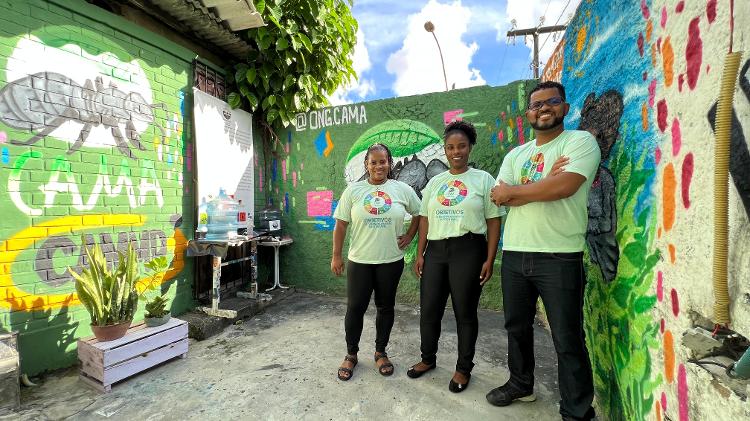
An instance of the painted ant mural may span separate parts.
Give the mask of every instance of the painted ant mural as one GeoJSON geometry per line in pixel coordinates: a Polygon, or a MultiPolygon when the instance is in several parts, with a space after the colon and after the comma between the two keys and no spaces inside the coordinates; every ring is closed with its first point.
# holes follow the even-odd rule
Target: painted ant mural
{"type": "Polygon", "coordinates": [[[141,150],[145,150],[135,123],[140,122],[155,125],[161,132],[162,138],[166,137],[164,128],[155,123],[153,108],[165,108],[164,104],[148,104],[143,95],[137,92],[127,93],[121,90],[112,82],[105,86],[102,77],[97,77],[93,82],[88,78],[82,87],[72,79],[62,74],[51,72],[40,72],[10,82],[0,90],[0,121],[12,128],[36,132],[32,137],[24,141],[14,140],[10,143],[21,145],[33,145],[65,123],[71,121],[84,124],[77,138],[67,153],[71,154],[83,147],[93,127],[103,126],[110,129],[117,148],[122,154],[131,159],[135,159],[130,146],[141,150]],[[121,128],[123,124],[125,128],[125,136],[121,128]]]}

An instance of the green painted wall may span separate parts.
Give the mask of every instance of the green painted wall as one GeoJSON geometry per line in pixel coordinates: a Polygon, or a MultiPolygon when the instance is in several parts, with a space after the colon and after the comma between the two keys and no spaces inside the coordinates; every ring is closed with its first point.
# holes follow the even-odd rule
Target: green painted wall
{"type": "MultiPolygon", "coordinates": [[[[441,168],[437,163],[444,158],[441,138],[446,119],[461,118],[477,126],[478,141],[471,154],[471,161],[476,167],[496,175],[505,153],[523,139],[529,139],[530,129],[519,110],[524,108],[527,85],[521,81],[503,87],[481,87],[328,108],[298,115],[294,126],[279,133],[279,140],[272,154],[266,154],[265,167],[260,169],[259,184],[269,201],[284,210],[284,231],[295,239],[294,244],[282,250],[282,280],[302,288],[337,294],[345,294],[345,279],[333,276],[330,270],[333,225],[332,210],[348,181],[356,181],[364,172],[362,151],[373,142],[383,142],[391,147],[397,167],[403,166],[398,178],[408,182],[419,191],[425,184],[433,168],[441,168]]],[[[415,240],[407,252],[407,266],[399,288],[399,300],[416,302],[418,298],[418,283],[411,270],[416,246],[415,240]]],[[[493,281],[485,287],[481,303],[484,307],[499,308],[501,301],[497,266],[493,281]]]]}
{"type": "MultiPolygon", "coordinates": [[[[30,374],[72,364],[75,360],[75,340],[91,334],[88,314],[78,302],[66,266],[79,267],[83,234],[87,243],[102,242],[109,258],[133,240],[143,261],[164,254],[172,260],[165,285],[171,285],[172,311],[178,314],[192,307],[192,265],[183,259],[186,239],[193,227],[192,181],[189,90],[192,82],[191,61],[195,54],[120,18],[81,1],[1,1],[0,10],[0,215],[0,330],[20,331],[22,370],[30,374]]],[[[144,314],[142,302],[136,320],[144,314]]]]}

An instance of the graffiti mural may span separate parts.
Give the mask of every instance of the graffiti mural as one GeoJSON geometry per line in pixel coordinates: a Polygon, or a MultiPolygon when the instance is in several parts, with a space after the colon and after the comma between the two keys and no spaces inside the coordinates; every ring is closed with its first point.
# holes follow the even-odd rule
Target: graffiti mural
{"type": "MultiPolygon", "coordinates": [[[[75,358],[75,338],[90,335],[88,315],[81,307],[68,268],[79,270],[86,264],[82,247],[100,243],[109,263],[132,243],[142,264],[156,256],[167,256],[171,264],[162,282],[180,282],[180,287],[171,289],[172,311],[178,313],[192,306],[189,278],[190,266],[183,258],[187,239],[183,231],[184,217],[192,218],[192,199],[183,180],[192,180],[188,151],[189,115],[185,114],[185,94],[188,90],[191,54],[172,45],[171,52],[158,49],[141,37],[156,37],[107,13],[84,4],[71,6],[74,11],[51,15],[36,27],[27,19],[19,19],[30,27],[13,26],[0,35],[0,142],[2,157],[0,165],[1,205],[0,246],[0,330],[19,330],[25,370],[29,374],[70,364],[75,358]],[[87,18],[79,13],[102,13],[95,28],[79,24],[87,18]],[[69,342],[49,347],[50,336],[71,338],[69,342]]],[[[17,13],[3,8],[2,13],[17,13]]],[[[57,6],[44,3],[51,10],[57,6]]]]}
{"type": "MultiPolygon", "coordinates": [[[[696,314],[709,319],[713,316],[711,280],[711,204],[714,158],[705,143],[712,142],[718,91],[724,51],[746,48],[733,32],[749,22],[750,11],[744,3],[707,1],[630,0],[621,2],[618,13],[611,13],[611,1],[595,0],[581,3],[566,32],[562,56],[549,61],[544,75],[552,80],[559,74],[572,107],[568,125],[591,131],[599,142],[603,160],[590,196],[587,238],[589,271],[585,310],[587,342],[592,357],[599,413],[614,420],[733,418],[744,415],[739,398],[725,396],[711,387],[693,384],[706,379],[695,372],[702,369],[686,360],[688,352],[681,344],[681,334],[691,327],[696,314]],[[719,409],[708,403],[719,399],[728,404],[719,409]]],[[[750,84],[746,76],[750,63],[743,60],[735,100],[731,144],[730,173],[741,211],[730,221],[737,239],[749,236],[747,221],[750,216],[750,160],[744,123],[750,114],[750,84]]],[[[732,259],[729,270],[739,292],[749,291],[747,267],[732,259]]],[[[733,306],[733,328],[750,335],[750,314],[741,306],[733,306]]],[[[743,244],[735,244],[735,253],[746,253],[743,244]]]]}
{"type": "MultiPolygon", "coordinates": [[[[610,170],[604,164],[600,166],[590,191],[588,205],[588,221],[586,238],[592,262],[598,265],[606,282],[612,282],[616,276],[619,257],[619,248],[615,236],[617,224],[617,215],[615,195],[617,190],[614,178],[610,170]]],[[[611,151],[619,135],[620,120],[623,112],[623,104],[622,97],[618,92],[611,90],[604,93],[597,99],[594,93],[589,94],[584,101],[582,108],[578,129],[590,131],[596,138],[600,148],[602,162],[606,163],[609,158],[611,151]]]]}
{"type": "MultiPolygon", "coordinates": [[[[419,196],[430,178],[449,169],[442,145],[442,133],[446,124],[454,120],[470,121],[477,128],[478,138],[470,156],[470,165],[497,175],[503,156],[515,146],[534,136],[523,118],[527,88],[526,82],[518,82],[502,87],[481,87],[424,95],[333,107],[297,115],[294,127],[277,133],[279,138],[285,140],[274,145],[273,150],[265,151],[265,162],[259,162],[258,179],[263,173],[262,189],[266,195],[265,203],[271,203],[284,212],[286,232],[294,238],[295,246],[286,251],[290,262],[303,260],[322,262],[330,260],[331,234],[335,221],[331,215],[345,186],[365,178],[364,157],[369,146],[377,142],[387,145],[393,154],[393,176],[410,185],[419,196]]],[[[282,271],[304,288],[339,293],[345,288],[338,278],[333,280],[327,265],[303,265],[282,263],[282,271]]],[[[415,301],[419,284],[410,271],[405,271],[400,289],[401,299],[415,301]]],[[[482,299],[483,306],[500,308],[499,284],[487,287],[482,299]]],[[[416,241],[406,249],[406,262],[411,263],[416,252],[416,241]]]]}
{"type": "Polygon", "coordinates": [[[13,144],[32,145],[53,132],[66,122],[71,121],[82,123],[83,127],[67,154],[72,154],[84,145],[92,128],[101,125],[110,129],[118,150],[129,158],[134,159],[120,127],[124,125],[128,139],[132,145],[142,151],[146,149],[141,143],[134,121],[153,124],[154,120],[152,108],[138,92],[124,93],[113,81],[106,88],[101,77],[97,77],[95,84],[90,80],[86,80],[85,85],[81,86],[67,76],[50,72],[42,72],[17,80],[13,80],[0,91],[0,121],[11,127],[18,129],[28,129],[39,132],[26,141],[12,140],[13,144]]]}
{"type": "Polygon", "coordinates": [[[365,179],[364,160],[367,148],[374,143],[381,143],[387,146],[391,151],[394,162],[393,173],[395,178],[413,187],[421,199],[421,192],[430,178],[448,169],[447,161],[442,146],[442,138],[431,128],[425,124],[414,120],[392,120],[377,124],[363,133],[354,143],[348,153],[345,175],[347,183],[365,179]]]}

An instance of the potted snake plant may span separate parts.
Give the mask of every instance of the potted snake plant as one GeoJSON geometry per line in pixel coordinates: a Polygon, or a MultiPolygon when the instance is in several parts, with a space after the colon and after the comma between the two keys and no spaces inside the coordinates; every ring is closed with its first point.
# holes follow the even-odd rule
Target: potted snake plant
{"type": "Polygon", "coordinates": [[[149,285],[143,293],[144,296],[147,300],[145,306],[146,313],[144,319],[145,324],[150,327],[160,326],[168,322],[171,317],[171,313],[167,308],[168,300],[166,297],[168,294],[169,288],[161,294],[155,296],[149,299],[145,297],[146,291],[153,289],[160,285],[165,272],[168,267],[168,262],[166,256],[162,256],[153,259],[144,265],[150,272],[151,281],[149,285]]]}
{"type": "Polygon", "coordinates": [[[94,334],[99,341],[110,341],[120,338],[126,334],[138,305],[139,294],[137,289],[138,271],[138,263],[136,254],[131,242],[126,253],[118,252],[118,262],[110,267],[99,245],[95,243],[92,248],[84,247],[89,266],[78,273],[69,267],[68,270],[74,278],[76,291],[81,302],[91,316],[91,327],[94,334]]]}

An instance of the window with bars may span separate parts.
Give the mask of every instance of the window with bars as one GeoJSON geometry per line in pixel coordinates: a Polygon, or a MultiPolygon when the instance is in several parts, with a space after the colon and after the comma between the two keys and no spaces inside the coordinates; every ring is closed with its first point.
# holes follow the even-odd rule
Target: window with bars
{"type": "Polygon", "coordinates": [[[223,75],[219,74],[204,63],[194,59],[193,64],[193,71],[194,77],[193,86],[206,93],[222,100],[226,101],[226,85],[223,75]]]}

